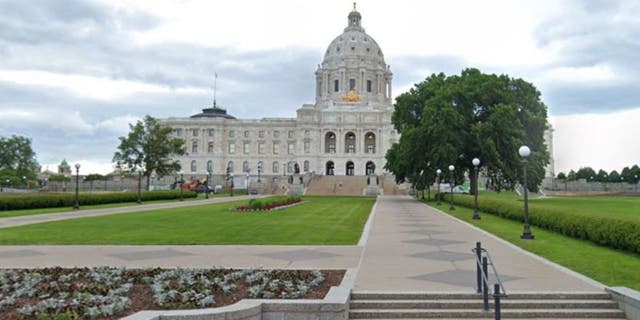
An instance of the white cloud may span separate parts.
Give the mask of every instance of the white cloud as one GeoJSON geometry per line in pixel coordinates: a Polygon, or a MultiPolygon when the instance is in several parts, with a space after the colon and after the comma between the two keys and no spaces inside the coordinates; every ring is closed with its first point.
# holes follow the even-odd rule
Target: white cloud
{"type": "MultiPolygon", "coordinates": [[[[74,164],[79,163],[80,165],[80,174],[84,175],[96,173],[100,174],[105,175],[114,171],[113,165],[109,163],[104,163],[106,162],[98,160],[76,159],[66,159],[69,164],[73,167],[74,164]]],[[[48,170],[56,173],[59,163],[48,163],[41,165],[43,171],[48,170]]]]}
{"type": "Polygon", "coordinates": [[[141,93],[162,94],[162,93],[185,94],[200,94],[207,93],[209,89],[203,88],[194,88],[190,87],[182,88],[173,88],[141,82],[103,78],[81,75],[56,73],[37,70],[0,70],[0,81],[15,83],[25,85],[30,85],[60,88],[68,91],[77,96],[100,100],[107,100],[121,99],[134,94],[141,93]]]}
{"type": "Polygon", "coordinates": [[[551,69],[543,72],[542,77],[543,81],[554,82],[575,82],[611,84],[611,81],[615,80],[619,81],[624,79],[609,66],[600,64],[601,65],[597,65],[582,67],[560,67],[551,69]]]}
{"type": "Polygon", "coordinates": [[[624,167],[640,163],[640,145],[637,140],[640,135],[640,127],[638,123],[640,116],[640,108],[606,114],[581,114],[550,117],[550,121],[555,130],[554,134],[555,172],[567,172],[572,169],[576,170],[581,167],[589,166],[597,170],[602,168],[607,171],[620,170],[624,167]]]}
{"type": "Polygon", "coordinates": [[[92,123],[84,119],[78,111],[68,112],[60,112],[60,110],[51,109],[41,109],[10,107],[3,107],[0,111],[0,118],[2,118],[7,128],[26,128],[30,127],[37,128],[41,131],[45,129],[52,129],[70,135],[78,136],[96,133],[98,131],[114,135],[124,135],[128,130],[128,124],[137,122],[141,118],[131,115],[120,116],[102,120],[92,123]]]}

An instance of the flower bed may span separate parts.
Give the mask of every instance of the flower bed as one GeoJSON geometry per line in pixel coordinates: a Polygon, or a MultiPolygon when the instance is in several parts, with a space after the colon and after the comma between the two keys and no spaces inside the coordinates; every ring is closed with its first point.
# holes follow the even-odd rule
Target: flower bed
{"type": "Polygon", "coordinates": [[[27,270],[23,269],[10,269],[0,270],[0,319],[8,320],[27,319],[116,319],[141,310],[166,309],[187,309],[224,306],[234,303],[244,298],[281,299],[314,298],[323,298],[331,286],[339,285],[344,271],[252,270],[214,269],[128,269],[104,267],[100,268],[65,269],[55,268],[27,270]]]}
{"type": "Polygon", "coordinates": [[[250,199],[247,205],[238,206],[232,209],[239,211],[268,211],[298,204],[302,202],[302,199],[299,197],[272,197],[274,198],[260,199],[250,199]]]}

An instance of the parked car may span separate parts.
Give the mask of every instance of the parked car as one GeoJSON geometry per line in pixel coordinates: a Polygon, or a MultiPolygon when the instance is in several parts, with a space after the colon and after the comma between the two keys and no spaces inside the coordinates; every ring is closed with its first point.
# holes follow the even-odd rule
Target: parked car
{"type": "MultiPolygon", "coordinates": [[[[453,193],[462,194],[468,194],[470,193],[470,191],[459,185],[453,187],[453,193]]],[[[451,193],[452,190],[451,189],[450,185],[446,184],[441,184],[440,187],[440,192],[443,193],[451,193]]]]}

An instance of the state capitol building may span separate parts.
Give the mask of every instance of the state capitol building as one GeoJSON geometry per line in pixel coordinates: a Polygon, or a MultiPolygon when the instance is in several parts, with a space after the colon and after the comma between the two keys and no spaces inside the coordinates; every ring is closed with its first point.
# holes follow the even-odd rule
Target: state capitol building
{"type": "Polygon", "coordinates": [[[392,73],[380,47],[361,25],[361,15],[354,6],[354,10],[349,13],[347,28],[329,44],[315,74],[315,104],[303,104],[296,112],[296,118],[237,119],[215,105],[187,118],[168,118],[160,121],[173,128],[175,136],[185,140],[187,154],[179,158],[185,178],[201,179],[211,171],[215,178],[226,174],[227,170],[237,176],[257,176],[259,171],[265,177],[295,173],[296,163],[301,174],[361,176],[382,173],[385,163],[385,153],[400,137],[391,124],[392,111],[392,73]]]}

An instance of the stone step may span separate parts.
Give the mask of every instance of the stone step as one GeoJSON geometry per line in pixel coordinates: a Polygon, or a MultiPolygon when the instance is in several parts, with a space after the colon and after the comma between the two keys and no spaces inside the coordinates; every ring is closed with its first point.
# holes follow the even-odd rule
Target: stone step
{"type": "MultiPolygon", "coordinates": [[[[481,299],[477,299],[429,300],[355,300],[350,302],[350,310],[359,309],[481,309],[483,304],[481,299]]],[[[611,300],[515,300],[507,298],[501,300],[501,305],[503,309],[560,309],[564,308],[577,309],[618,309],[619,307],[617,303],[611,300]]],[[[493,300],[491,297],[489,306],[493,307],[493,300]]]]}
{"type": "MultiPolygon", "coordinates": [[[[438,300],[442,299],[449,300],[471,300],[481,298],[481,295],[476,293],[448,293],[426,292],[384,292],[362,291],[355,291],[350,295],[352,300],[438,300]]],[[[608,293],[602,292],[543,292],[539,293],[534,292],[530,293],[510,293],[507,299],[512,300],[524,299],[529,300],[608,300],[612,298],[608,293]]]]}
{"type": "MultiPolygon", "coordinates": [[[[444,309],[434,310],[407,310],[403,309],[397,310],[391,309],[387,310],[371,309],[361,310],[349,310],[349,319],[418,319],[423,318],[428,319],[435,318],[439,319],[444,318],[464,319],[479,318],[494,318],[493,310],[486,312],[479,310],[444,309]]],[[[510,309],[506,310],[502,310],[502,317],[506,318],[527,319],[544,319],[557,318],[561,319],[574,318],[580,318],[591,319],[595,318],[612,319],[625,319],[625,314],[621,310],[609,309],[590,309],[586,310],[578,309],[510,309]]]]}

